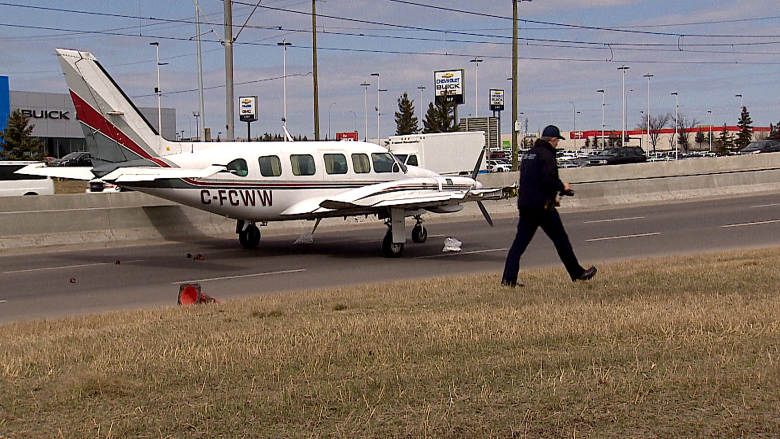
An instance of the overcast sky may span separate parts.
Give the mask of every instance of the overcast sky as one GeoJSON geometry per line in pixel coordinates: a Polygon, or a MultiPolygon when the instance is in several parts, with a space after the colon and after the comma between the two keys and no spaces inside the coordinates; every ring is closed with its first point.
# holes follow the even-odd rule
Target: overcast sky
{"type": "MultiPolygon", "coordinates": [[[[737,124],[742,101],[757,127],[780,122],[780,4],[775,0],[546,0],[519,3],[519,108],[532,132],[554,123],[564,131],[573,130],[575,111],[577,130],[600,130],[602,122],[602,88],[607,129],[620,130],[622,122],[622,71],[617,68],[624,64],[628,129],[635,127],[648,107],[648,79],[643,76],[650,72],[650,114],[674,112],[678,92],[679,114],[708,125],[737,124]]],[[[377,137],[377,82],[372,73],[380,73],[382,138],[394,133],[398,97],[407,91],[421,119],[433,95],[433,71],[465,68],[465,103],[459,109],[459,116],[489,115],[488,92],[490,88],[506,89],[507,106],[502,115],[502,133],[510,128],[512,5],[511,0],[317,0],[320,128],[321,135],[357,130],[364,138],[367,100],[368,138],[377,137]]],[[[156,67],[154,41],[160,42],[163,106],[176,108],[178,129],[187,137],[196,132],[192,112],[198,109],[195,9],[193,0],[13,0],[0,2],[0,75],[9,76],[12,91],[68,92],[53,50],[59,47],[91,51],[138,106],[155,107],[156,67]]],[[[261,118],[251,126],[253,135],[265,132],[281,133],[283,106],[283,39],[293,44],[287,50],[288,130],[313,138],[313,114],[311,0],[263,0],[255,10],[256,0],[234,1],[235,95],[258,95],[261,118]]],[[[205,17],[201,25],[207,126],[224,135],[225,111],[223,28],[223,2],[215,0],[199,0],[205,17]]],[[[246,136],[246,124],[236,119],[236,136],[246,136]]]]}

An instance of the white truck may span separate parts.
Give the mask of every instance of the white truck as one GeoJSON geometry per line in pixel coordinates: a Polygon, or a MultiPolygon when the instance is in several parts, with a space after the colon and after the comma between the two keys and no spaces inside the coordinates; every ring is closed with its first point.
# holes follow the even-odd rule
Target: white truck
{"type": "MultiPolygon", "coordinates": [[[[386,145],[391,152],[408,165],[418,166],[445,175],[471,174],[482,151],[485,147],[485,134],[481,131],[473,132],[459,132],[403,135],[389,137],[389,141],[386,145]]],[[[487,157],[483,157],[480,168],[481,172],[485,170],[487,157]]]]}

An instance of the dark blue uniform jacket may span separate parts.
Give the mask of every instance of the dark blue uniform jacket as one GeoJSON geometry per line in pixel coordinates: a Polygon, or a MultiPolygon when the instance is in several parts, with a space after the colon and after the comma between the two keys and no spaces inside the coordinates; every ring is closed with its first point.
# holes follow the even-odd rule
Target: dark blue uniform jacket
{"type": "Polygon", "coordinates": [[[564,183],[559,179],[555,150],[550,143],[539,138],[530,150],[522,156],[520,168],[518,207],[521,211],[525,209],[553,209],[557,194],[564,190],[564,183]]]}

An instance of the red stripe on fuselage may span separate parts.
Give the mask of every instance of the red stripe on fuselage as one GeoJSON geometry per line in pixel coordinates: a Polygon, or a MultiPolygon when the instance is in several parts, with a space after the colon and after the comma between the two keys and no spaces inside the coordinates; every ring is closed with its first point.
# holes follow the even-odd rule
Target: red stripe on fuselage
{"type": "Polygon", "coordinates": [[[152,156],[128,137],[119,129],[98,112],[71,90],[70,93],[77,112],[77,119],[110,138],[119,144],[143,158],[152,161],[162,167],[169,167],[168,164],[156,157],[152,156]]]}

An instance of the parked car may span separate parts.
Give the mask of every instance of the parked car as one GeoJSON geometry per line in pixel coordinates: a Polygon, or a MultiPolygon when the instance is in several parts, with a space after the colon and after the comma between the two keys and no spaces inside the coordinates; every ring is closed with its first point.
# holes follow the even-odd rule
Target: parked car
{"type": "Polygon", "coordinates": [[[511,164],[498,160],[488,160],[486,164],[488,172],[507,172],[511,171],[511,164]]]}
{"type": "Polygon", "coordinates": [[[0,196],[46,195],[54,195],[54,185],[50,177],[19,174],[15,172],[30,164],[34,164],[39,162],[27,161],[0,161],[0,196]]]}
{"type": "Polygon", "coordinates": [[[617,147],[613,148],[610,148],[599,151],[589,156],[587,162],[588,166],[610,165],[632,163],[647,162],[647,157],[643,149],[639,147],[617,147]]]}
{"type": "Polygon", "coordinates": [[[86,151],[76,151],[68,154],[59,159],[52,159],[50,162],[51,165],[56,166],[83,166],[92,167],[91,154],[86,151]]]}
{"type": "Polygon", "coordinates": [[[739,154],[752,154],[759,153],[776,152],[780,151],[780,142],[773,140],[763,140],[752,142],[744,148],[739,151],[739,154]]]}

